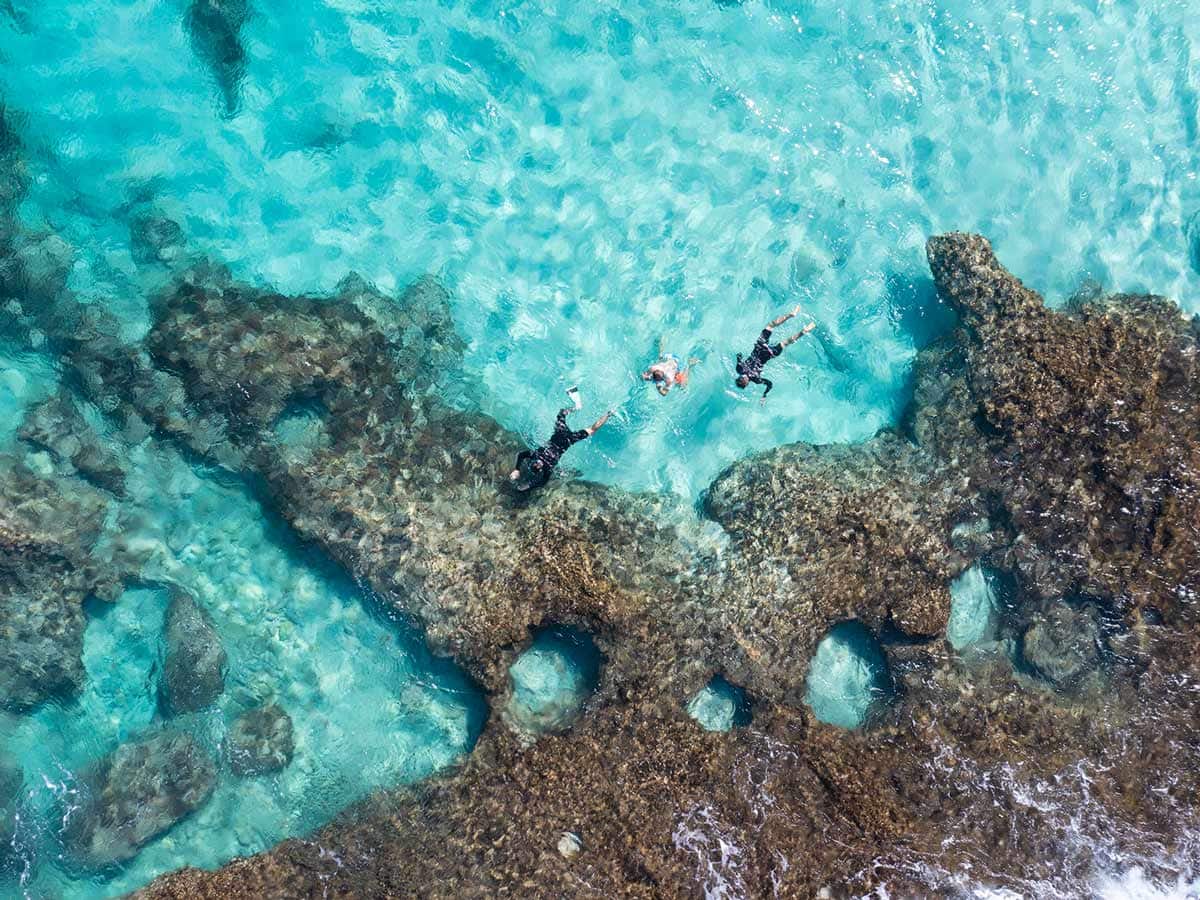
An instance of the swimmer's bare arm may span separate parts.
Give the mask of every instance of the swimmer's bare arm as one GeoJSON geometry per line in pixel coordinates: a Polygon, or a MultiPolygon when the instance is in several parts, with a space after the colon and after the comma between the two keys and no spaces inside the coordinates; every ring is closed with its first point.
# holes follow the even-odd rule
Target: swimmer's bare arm
{"type": "Polygon", "coordinates": [[[610,409],[586,430],[589,436],[593,435],[598,430],[609,420],[613,413],[610,409]]]}

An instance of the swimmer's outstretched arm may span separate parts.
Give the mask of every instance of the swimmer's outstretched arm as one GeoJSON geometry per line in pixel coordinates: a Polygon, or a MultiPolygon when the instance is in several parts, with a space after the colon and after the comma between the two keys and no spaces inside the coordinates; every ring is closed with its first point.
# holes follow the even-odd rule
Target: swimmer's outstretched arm
{"type": "Polygon", "coordinates": [[[586,429],[589,436],[593,435],[600,428],[611,418],[613,411],[609,410],[587,429],[586,429]]]}
{"type": "Polygon", "coordinates": [[[515,468],[510,473],[510,480],[515,481],[520,477],[520,466],[525,460],[533,456],[532,451],[526,449],[519,452],[516,458],[515,468]]]}
{"type": "Polygon", "coordinates": [[[796,305],[791,311],[776,318],[767,325],[765,330],[770,330],[780,325],[794,317],[801,311],[801,305],[796,305]]]}

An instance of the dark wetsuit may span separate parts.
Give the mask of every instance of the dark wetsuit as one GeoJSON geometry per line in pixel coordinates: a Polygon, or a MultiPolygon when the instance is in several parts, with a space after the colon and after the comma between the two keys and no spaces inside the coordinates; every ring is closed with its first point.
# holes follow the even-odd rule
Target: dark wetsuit
{"type": "Polygon", "coordinates": [[[783,353],[783,344],[769,344],[773,329],[768,327],[763,329],[749,357],[745,360],[740,352],[737,356],[736,372],[740,375],[746,376],[751,382],[765,386],[763,398],[769,393],[773,386],[773,382],[761,376],[763,368],[767,362],[783,353]]]}
{"type": "Polygon", "coordinates": [[[589,437],[588,430],[570,430],[565,419],[573,409],[563,408],[557,414],[554,432],[548,443],[534,450],[524,450],[519,453],[516,462],[517,469],[527,459],[531,461],[529,471],[531,475],[530,488],[539,487],[545,484],[549,479],[553,470],[563,455],[572,445],[589,437]]]}

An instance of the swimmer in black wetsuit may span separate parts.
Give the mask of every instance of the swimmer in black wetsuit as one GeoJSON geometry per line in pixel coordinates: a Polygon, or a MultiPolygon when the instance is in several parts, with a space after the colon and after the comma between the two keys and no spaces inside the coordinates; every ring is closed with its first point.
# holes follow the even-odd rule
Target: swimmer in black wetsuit
{"type": "Polygon", "coordinates": [[[811,322],[799,332],[779,343],[772,345],[770,341],[773,329],[797,315],[802,307],[796,306],[792,311],[777,318],[768,324],[761,333],[749,357],[744,359],[740,352],[737,356],[736,370],[738,375],[735,385],[744,390],[751,382],[766,386],[762,398],[763,402],[773,386],[772,381],[763,377],[761,373],[766,363],[782,354],[784,349],[814,329],[816,324],[811,322]]]}
{"type": "Polygon", "coordinates": [[[608,421],[612,414],[611,409],[586,430],[571,430],[568,426],[566,420],[567,415],[582,408],[577,389],[571,388],[567,393],[574,403],[574,407],[560,409],[556,417],[555,430],[549,441],[535,450],[524,450],[519,453],[516,460],[516,466],[510,475],[510,480],[517,481],[521,476],[521,464],[528,460],[531,475],[530,484],[522,489],[527,490],[543,486],[549,479],[553,470],[565,452],[574,444],[591,436],[608,421]]]}

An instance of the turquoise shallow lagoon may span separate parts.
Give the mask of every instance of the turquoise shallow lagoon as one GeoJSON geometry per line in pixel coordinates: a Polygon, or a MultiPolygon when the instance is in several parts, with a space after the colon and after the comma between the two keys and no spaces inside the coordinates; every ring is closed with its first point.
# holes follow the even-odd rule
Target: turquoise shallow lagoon
{"type": "MultiPolygon", "coordinates": [[[[149,328],[148,299],[186,259],[205,255],[226,263],[238,279],[288,292],[328,292],[351,271],[394,293],[429,272],[448,285],[472,403],[533,441],[544,439],[567,386],[581,385],[585,419],[613,406],[616,420],[566,460],[585,477],[633,490],[662,490],[693,502],[721,469],[751,452],[795,441],[856,442],[895,422],[910,398],[914,354],[953,324],[929,281],[923,246],[929,234],[955,228],[988,234],[1011,269],[1057,304],[1090,285],[1171,295],[1188,312],[1200,312],[1200,17],[1189,0],[1042,0],[1015,6],[979,1],[838,4],[803,2],[436,3],[431,0],[252,0],[239,36],[246,56],[230,85],[188,31],[187,0],[0,0],[0,98],[22,140],[31,183],[16,213],[24,229],[59,233],[70,247],[69,289],[117,315],[131,340],[149,328]],[[775,388],[766,404],[731,387],[734,353],[748,351],[763,322],[796,303],[818,327],[771,367],[775,388]],[[699,359],[687,388],[660,399],[637,378],[662,337],[671,351],[699,359]],[[162,216],[180,231],[149,254],[143,224],[162,216]]],[[[20,814],[0,896],[117,896],[183,864],[211,867],[312,830],[370,791],[417,780],[444,769],[471,749],[487,714],[485,699],[457,668],[428,654],[419,631],[385,612],[365,588],[270,516],[249,486],[151,440],[126,449],[131,477],[110,526],[149,556],[140,577],[115,603],[88,602],[82,695],[26,714],[0,713],[0,746],[24,771],[20,814]],[[173,588],[186,590],[211,619],[230,660],[220,702],[185,719],[185,727],[219,759],[231,719],[253,706],[277,702],[295,725],[295,760],[281,772],[238,779],[223,771],[210,800],[115,872],[77,872],[62,861],[62,834],[81,769],[157,722],[162,620],[173,588]]],[[[885,691],[874,649],[836,635],[819,650],[808,701],[822,720],[855,729],[885,691]]],[[[54,359],[0,335],[0,450],[14,447],[23,413],[65,387],[54,359]]],[[[594,674],[535,653],[525,663],[536,705],[578,712],[594,674]]],[[[956,584],[955,646],[987,640],[995,602],[978,572],[956,584]]],[[[740,699],[706,693],[695,717],[719,730],[741,721],[740,699]]],[[[1135,870],[1097,889],[1116,897],[1159,890],[1135,870]]]]}
{"type": "Polygon", "coordinates": [[[1008,266],[1053,299],[1066,298],[1089,279],[1126,290],[1149,289],[1190,302],[1200,278],[1190,267],[1185,224],[1200,208],[1193,59],[1200,29],[1187,0],[1040,3],[1023,11],[986,2],[825,5],[799,2],[512,5],[257,0],[241,31],[246,51],[240,110],[226,117],[219,87],[184,30],[183,0],[15,0],[19,16],[0,22],[0,93],[22,115],[36,177],[22,216],[50,224],[79,249],[71,286],[144,328],[143,284],[157,274],[130,253],[130,215],[151,206],[180,223],[191,248],[220,257],[240,276],[291,292],[331,288],[351,269],[390,291],[433,271],[454,287],[456,325],[471,345],[466,367],[487,411],[531,436],[542,437],[567,385],[582,382],[589,413],[632,397],[621,424],[572,456],[572,464],[602,481],[695,494],[722,468],[747,452],[794,440],[861,440],[900,413],[915,347],[945,326],[922,261],[925,237],[945,229],[979,230],[1001,247],[1008,266]],[[777,364],[779,388],[766,409],[728,388],[733,353],[748,350],[763,321],[797,301],[820,324],[814,336],[777,364]],[[651,402],[635,381],[662,334],[675,352],[702,358],[689,390],[667,403],[651,402]]]}

